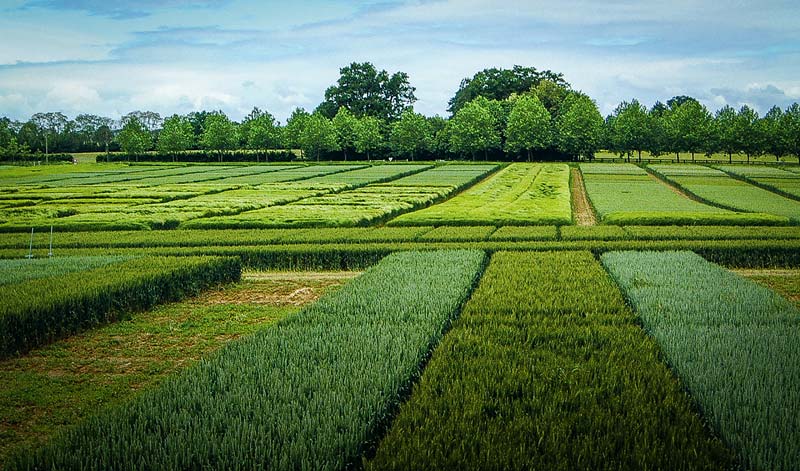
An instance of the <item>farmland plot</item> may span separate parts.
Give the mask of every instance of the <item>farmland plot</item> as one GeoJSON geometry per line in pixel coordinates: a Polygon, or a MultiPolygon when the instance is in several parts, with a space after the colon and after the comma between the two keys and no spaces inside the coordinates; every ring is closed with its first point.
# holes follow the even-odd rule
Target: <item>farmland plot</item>
{"type": "Polygon", "coordinates": [[[571,208],[571,197],[569,189],[569,167],[563,164],[528,164],[516,163],[510,165],[488,179],[443,203],[396,218],[387,224],[392,225],[456,225],[467,226],[490,225],[537,225],[568,224],[572,221],[571,208]]]}
{"type": "Polygon", "coordinates": [[[730,224],[751,225],[763,222],[771,222],[773,218],[747,213],[739,213],[704,204],[690,199],[653,178],[640,168],[632,164],[594,164],[580,164],[589,199],[603,222],[607,224],[630,225],[701,224],[730,224]]]}
{"type": "Polygon", "coordinates": [[[800,352],[797,334],[800,323],[800,311],[788,301],[771,291],[709,262],[690,252],[618,252],[603,254],[602,262],[618,282],[641,317],[645,329],[659,342],[667,361],[676,372],[720,435],[737,453],[743,466],[750,469],[791,470],[800,469],[800,352]]]}
{"type": "Polygon", "coordinates": [[[461,315],[432,356],[428,365],[377,451],[375,458],[367,463],[366,469],[685,469],[724,468],[729,455],[717,440],[710,437],[668,368],[660,360],[656,344],[637,326],[617,287],[589,252],[531,253],[500,252],[494,255],[480,283],[461,315]]]}
{"type": "Polygon", "coordinates": [[[398,214],[422,207],[444,198],[462,187],[471,183],[495,167],[493,166],[475,166],[456,171],[441,171],[451,166],[433,168],[423,165],[385,165],[364,170],[364,176],[355,175],[349,180],[336,180],[348,174],[340,174],[306,180],[304,184],[328,185],[340,181],[339,185],[358,186],[371,181],[376,183],[332,194],[308,197],[287,205],[273,206],[228,217],[200,219],[186,223],[183,227],[192,228],[211,227],[248,228],[292,227],[346,227],[370,225],[390,218],[398,214]],[[428,185],[433,178],[437,181],[436,185],[428,185]]]}
{"type": "Polygon", "coordinates": [[[754,213],[766,213],[775,215],[777,220],[800,222],[800,201],[795,201],[781,196],[769,191],[732,178],[720,170],[696,165],[688,165],[678,166],[661,164],[648,166],[655,172],[684,189],[711,203],[741,211],[746,211],[754,213]]]}
{"type": "Polygon", "coordinates": [[[759,167],[741,166],[717,166],[716,168],[728,173],[738,176],[762,186],[768,189],[779,192],[794,198],[800,199],[800,175],[782,169],[771,167],[759,167]]]}
{"type": "Polygon", "coordinates": [[[12,356],[53,340],[96,325],[125,317],[130,311],[144,309],[163,301],[177,299],[213,284],[239,279],[241,264],[238,259],[214,257],[111,257],[104,262],[85,258],[54,259],[25,266],[16,261],[0,261],[0,268],[17,271],[14,275],[2,277],[21,280],[0,285],[0,352],[0,357],[12,356]],[[54,276],[42,276],[49,263],[55,271],[54,276]]]}
{"type": "Polygon", "coordinates": [[[123,405],[92,418],[54,439],[43,448],[13,458],[9,468],[104,469],[212,469],[229,468],[264,469],[340,469],[355,462],[381,426],[423,361],[469,293],[483,264],[485,254],[475,251],[393,254],[357,279],[294,316],[230,346],[123,405]]]}

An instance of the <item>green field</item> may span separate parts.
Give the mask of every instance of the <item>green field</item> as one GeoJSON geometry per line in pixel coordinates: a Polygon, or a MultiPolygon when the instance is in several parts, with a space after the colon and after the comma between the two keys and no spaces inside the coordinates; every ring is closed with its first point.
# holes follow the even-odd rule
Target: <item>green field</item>
{"type": "Polygon", "coordinates": [[[390,225],[537,225],[568,224],[572,221],[569,188],[569,168],[563,164],[511,164],[490,178],[444,203],[399,217],[389,222],[390,225]]]}
{"type": "Polygon", "coordinates": [[[732,224],[751,225],[775,223],[775,218],[766,215],[735,212],[704,204],[691,199],[652,177],[644,170],[632,164],[581,164],[580,168],[582,173],[587,193],[593,207],[604,224],[633,225],[644,225],[711,224],[728,225],[732,224]]]}
{"type": "Polygon", "coordinates": [[[671,166],[659,164],[648,167],[664,178],[700,198],[713,204],[737,210],[755,213],[767,213],[790,220],[796,223],[800,222],[800,202],[786,198],[768,190],[760,188],[739,180],[732,178],[720,170],[696,165],[671,166]]]}
{"type": "Polygon", "coordinates": [[[800,233],[792,187],[798,176],[787,167],[671,164],[457,163],[435,161],[308,164],[94,164],[0,167],[0,449],[0,469],[797,469],[799,458],[796,342],[800,233]]]}

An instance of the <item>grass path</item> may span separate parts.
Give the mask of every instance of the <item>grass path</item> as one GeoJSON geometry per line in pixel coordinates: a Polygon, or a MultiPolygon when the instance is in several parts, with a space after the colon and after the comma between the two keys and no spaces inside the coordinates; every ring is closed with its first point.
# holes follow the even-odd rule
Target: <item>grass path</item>
{"type": "Polygon", "coordinates": [[[597,224],[596,217],[587,196],[583,178],[580,170],[576,168],[572,168],[572,189],[571,187],[572,197],[573,216],[576,225],[581,226],[593,226],[597,224]]]}

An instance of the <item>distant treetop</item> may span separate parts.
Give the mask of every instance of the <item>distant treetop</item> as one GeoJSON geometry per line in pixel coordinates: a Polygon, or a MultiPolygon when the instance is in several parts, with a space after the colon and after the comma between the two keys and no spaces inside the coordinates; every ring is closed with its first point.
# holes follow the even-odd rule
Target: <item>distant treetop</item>
{"type": "Polygon", "coordinates": [[[458,90],[448,103],[448,111],[453,114],[475,98],[482,96],[490,99],[503,100],[515,93],[520,94],[530,91],[532,87],[536,87],[541,81],[546,80],[568,89],[571,85],[563,79],[563,74],[553,72],[549,70],[540,71],[533,67],[524,67],[516,65],[511,69],[488,68],[477,73],[471,78],[466,78],[462,80],[458,90]]]}

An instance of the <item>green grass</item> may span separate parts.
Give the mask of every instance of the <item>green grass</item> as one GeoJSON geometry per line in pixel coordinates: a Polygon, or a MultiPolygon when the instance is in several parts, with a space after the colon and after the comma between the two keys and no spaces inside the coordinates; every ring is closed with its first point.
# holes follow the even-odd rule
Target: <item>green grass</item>
{"type": "Polygon", "coordinates": [[[794,303],[800,309],[800,270],[749,270],[737,272],[739,274],[769,288],[783,296],[794,303]]]}
{"type": "Polygon", "coordinates": [[[561,226],[560,229],[561,240],[617,240],[626,239],[630,236],[620,227],[611,225],[607,226],[602,225],[600,226],[561,226]]]}
{"type": "Polygon", "coordinates": [[[641,240],[674,240],[678,239],[689,240],[729,240],[752,239],[800,239],[800,227],[793,226],[785,227],[773,227],[719,226],[625,226],[624,229],[630,238],[641,240]]]}
{"type": "Polygon", "coordinates": [[[653,165],[649,167],[661,176],[702,199],[721,206],[747,212],[758,213],[767,213],[796,223],[800,222],[800,202],[786,198],[769,191],[730,177],[719,170],[706,167],[688,165],[682,166],[660,165],[653,165]]]}
{"type": "Polygon", "coordinates": [[[190,365],[228,342],[250,334],[299,310],[298,302],[306,302],[335,289],[345,280],[353,277],[351,273],[324,273],[268,274],[250,273],[242,281],[182,302],[163,305],[149,311],[132,315],[130,319],[81,334],[37,350],[26,356],[0,362],[0,469],[11,452],[29,449],[69,426],[112,405],[123,402],[138,392],[152,387],[170,375],[190,365]],[[312,291],[314,296],[301,299],[291,293],[312,291]]]}
{"type": "Polygon", "coordinates": [[[774,218],[765,215],[743,214],[700,203],[678,193],[633,164],[611,164],[612,169],[606,168],[608,164],[580,164],[588,197],[603,224],[628,225],[666,225],[687,224],[750,225],[762,223],[775,223],[774,218]]]}
{"type": "Polygon", "coordinates": [[[645,329],[659,342],[665,357],[721,436],[737,453],[743,466],[749,469],[800,469],[800,350],[796,333],[800,325],[800,311],[784,298],[753,282],[740,277],[689,252],[620,252],[603,254],[602,260],[641,317],[645,329]]]}
{"type": "Polygon", "coordinates": [[[389,222],[388,225],[496,225],[541,225],[568,224],[572,222],[569,183],[569,166],[562,164],[511,164],[488,179],[443,203],[404,215],[389,222]]]}
{"type": "MultiPolygon", "coordinates": [[[[242,266],[238,259],[214,257],[155,257],[151,256],[124,260],[110,265],[90,267],[81,271],[65,271],[60,275],[48,277],[35,277],[41,273],[39,266],[30,266],[33,275],[25,281],[0,285],[0,343],[0,357],[12,356],[67,335],[104,323],[124,318],[132,311],[146,309],[160,302],[179,299],[214,284],[238,280],[242,266]]],[[[72,258],[58,263],[86,265],[82,259],[72,258]]],[[[16,277],[26,277],[24,271],[16,277]]]]}
{"type": "Polygon", "coordinates": [[[589,252],[531,253],[500,252],[494,255],[479,285],[459,318],[433,355],[421,379],[400,412],[366,469],[724,469],[730,464],[728,452],[707,431],[668,368],[660,360],[657,346],[636,324],[617,287],[589,252]]]}
{"type": "Polygon", "coordinates": [[[255,469],[340,469],[357,459],[384,424],[426,356],[469,293],[484,262],[484,253],[475,251],[393,254],[351,283],[286,320],[235,343],[119,407],[97,415],[53,439],[44,447],[10,460],[10,470],[32,467],[64,469],[209,469],[232,468],[255,469]]]}

